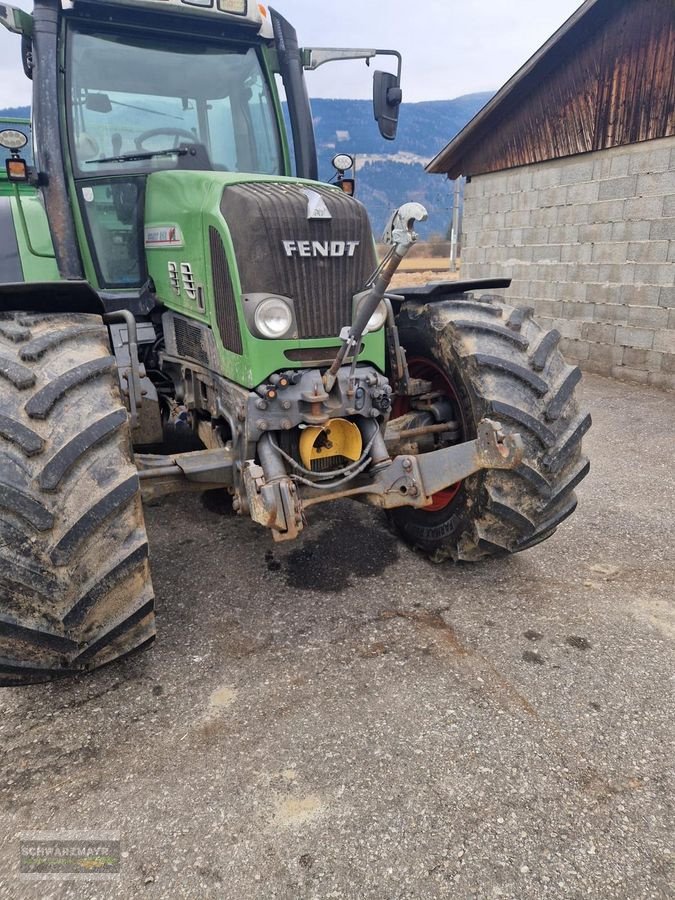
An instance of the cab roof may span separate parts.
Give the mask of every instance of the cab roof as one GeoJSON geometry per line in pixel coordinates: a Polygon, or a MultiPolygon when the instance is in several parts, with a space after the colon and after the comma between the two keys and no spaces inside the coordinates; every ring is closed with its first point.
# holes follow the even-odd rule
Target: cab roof
{"type": "Polygon", "coordinates": [[[91,11],[98,6],[108,8],[117,6],[124,7],[128,10],[136,9],[143,12],[163,12],[194,17],[203,20],[217,20],[221,23],[229,22],[235,25],[253,28],[264,37],[272,37],[270,15],[266,7],[255,0],[73,0],[75,9],[87,8],[91,11]]]}

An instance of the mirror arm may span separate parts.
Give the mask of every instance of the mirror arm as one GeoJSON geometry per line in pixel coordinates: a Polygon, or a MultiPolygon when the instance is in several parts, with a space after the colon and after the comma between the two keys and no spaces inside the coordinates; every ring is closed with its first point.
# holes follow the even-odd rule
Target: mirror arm
{"type": "Polygon", "coordinates": [[[30,14],[23,10],[3,3],[0,7],[0,24],[4,26],[10,32],[22,35],[26,37],[31,37],[33,33],[33,18],[30,14]]]}
{"type": "Polygon", "coordinates": [[[353,49],[331,48],[304,48],[302,51],[303,63],[303,68],[308,71],[314,71],[324,64],[335,61],[365,59],[367,61],[376,56],[378,51],[373,49],[353,49]]]}
{"type": "Polygon", "coordinates": [[[304,48],[302,51],[303,69],[312,71],[329,62],[349,60],[365,59],[368,65],[370,60],[378,56],[394,56],[398,59],[397,76],[400,83],[402,67],[402,57],[399,51],[383,49],[354,49],[332,48],[304,48]]]}
{"type": "Polygon", "coordinates": [[[402,78],[402,56],[400,52],[392,50],[377,50],[376,53],[377,55],[390,56],[394,56],[397,60],[397,81],[400,86],[402,78]]]}

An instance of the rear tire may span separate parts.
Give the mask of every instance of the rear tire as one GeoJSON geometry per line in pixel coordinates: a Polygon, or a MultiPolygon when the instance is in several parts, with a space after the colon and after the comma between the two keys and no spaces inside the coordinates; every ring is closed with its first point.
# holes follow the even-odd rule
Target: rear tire
{"type": "Polygon", "coordinates": [[[97,315],[0,314],[0,685],[26,684],[93,669],[151,643],[155,635],[154,600],[149,570],[148,549],[137,473],[133,462],[127,413],[121,400],[114,357],[110,356],[107,330],[97,315]]]}
{"type": "Polygon", "coordinates": [[[573,392],[582,377],[579,369],[567,364],[558,348],[560,333],[544,330],[531,318],[531,310],[511,307],[495,296],[473,297],[469,295],[428,305],[405,303],[398,320],[400,339],[409,359],[429,360],[443,375],[451,387],[463,428],[463,440],[474,439],[478,422],[486,416],[501,423],[505,433],[519,432],[525,443],[525,457],[517,470],[482,470],[464,481],[451,502],[440,510],[430,511],[401,508],[389,514],[402,539],[437,560],[474,561],[526,550],[551,536],[563,520],[573,513],[577,504],[574,489],[589,472],[590,465],[581,452],[581,439],[592,423],[589,415],[579,411],[573,392]]]}

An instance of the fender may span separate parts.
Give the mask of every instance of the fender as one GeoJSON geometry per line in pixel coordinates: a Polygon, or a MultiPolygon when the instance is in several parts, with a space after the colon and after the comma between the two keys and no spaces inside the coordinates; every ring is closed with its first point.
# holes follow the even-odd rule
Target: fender
{"type": "Polygon", "coordinates": [[[511,283],[511,278],[490,278],[467,281],[430,282],[422,286],[397,288],[387,294],[392,301],[413,300],[428,303],[436,302],[447,298],[447,294],[459,294],[476,291],[495,289],[504,289],[509,287],[511,283]]]}

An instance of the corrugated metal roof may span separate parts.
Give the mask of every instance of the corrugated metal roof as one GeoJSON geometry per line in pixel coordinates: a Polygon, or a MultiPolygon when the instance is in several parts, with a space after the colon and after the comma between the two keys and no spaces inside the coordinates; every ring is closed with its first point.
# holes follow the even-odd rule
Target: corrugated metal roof
{"type": "Polygon", "coordinates": [[[499,170],[658,137],[675,133],[675,3],[671,0],[587,0],[426,168],[431,173],[447,173],[451,178],[499,170]]]}

